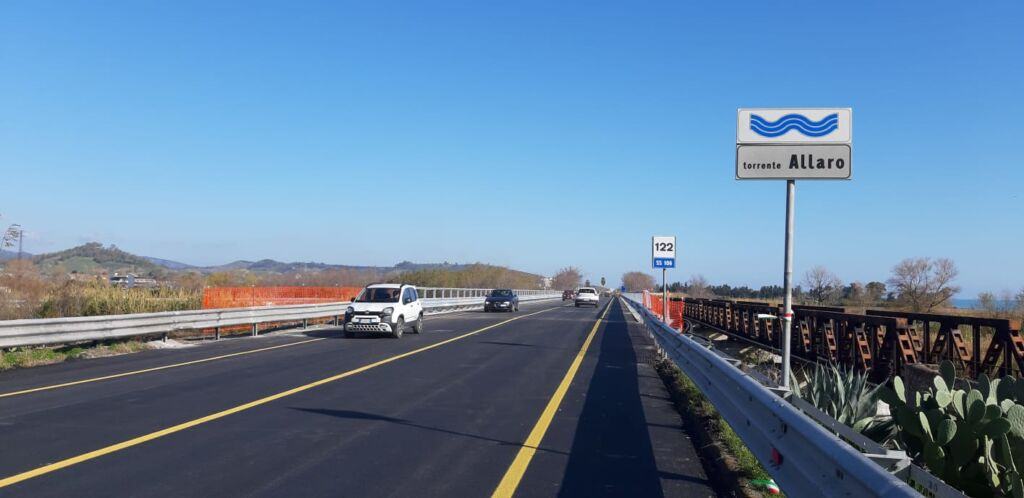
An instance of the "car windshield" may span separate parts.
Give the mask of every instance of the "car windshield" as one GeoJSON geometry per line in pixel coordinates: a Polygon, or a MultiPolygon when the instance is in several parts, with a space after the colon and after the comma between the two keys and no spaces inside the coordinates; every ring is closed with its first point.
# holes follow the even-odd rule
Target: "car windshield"
{"type": "Polygon", "coordinates": [[[386,303],[391,302],[398,302],[400,294],[400,288],[377,287],[363,288],[363,290],[355,300],[357,302],[386,303]]]}
{"type": "Polygon", "coordinates": [[[513,294],[511,290],[507,289],[495,289],[490,293],[490,297],[512,297],[513,294]]]}

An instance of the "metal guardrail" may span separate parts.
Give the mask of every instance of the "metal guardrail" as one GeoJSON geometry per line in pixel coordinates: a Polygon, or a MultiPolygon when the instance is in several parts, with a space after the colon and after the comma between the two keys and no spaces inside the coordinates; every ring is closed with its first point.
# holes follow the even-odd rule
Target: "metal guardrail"
{"type": "MultiPolygon", "coordinates": [[[[429,315],[476,309],[482,309],[485,298],[490,289],[465,289],[417,288],[421,296],[443,295],[448,293],[449,297],[422,297],[425,313],[429,315]]],[[[559,291],[521,290],[515,290],[521,302],[527,302],[554,299],[560,299],[563,294],[559,291]]]]}
{"type": "MultiPolygon", "coordinates": [[[[167,334],[178,331],[205,329],[244,325],[252,325],[252,335],[258,334],[260,323],[306,321],[319,318],[334,318],[336,322],[350,302],[196,310],[118,315],[41,319],[10,320],[0,321],[0,348],[61,344],[167,334]]],[[[425,314],[431,315],[482,308],[486,289],[458,289],[424,288],[430,297],[422,297],[425,314]]],[[[516,290],[522,302],[561,298],[561,291],[516,290]]]]}
{"type": "Polygon", "coordinates": [[[662,350],[697,386],[787,494],[794,496],[844,496],[853,497],[876,496],[882,497],[919,496],[910,486],[826,429],[733,364],[693,339],[670,328],[643,306],[641,302],[626,294],[626,299],[638,310],[643,322],[662,350]]]}

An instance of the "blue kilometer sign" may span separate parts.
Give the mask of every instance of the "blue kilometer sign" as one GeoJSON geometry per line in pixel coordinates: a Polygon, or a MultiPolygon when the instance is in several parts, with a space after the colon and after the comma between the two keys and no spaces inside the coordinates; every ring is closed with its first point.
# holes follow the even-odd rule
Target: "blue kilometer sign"
{"type": "Polygon", "coordinates": [[[655,269],[675,268],[676,258],[676,240],[675,236],[654,236],[652,239],[652,264],[655,269]]]}

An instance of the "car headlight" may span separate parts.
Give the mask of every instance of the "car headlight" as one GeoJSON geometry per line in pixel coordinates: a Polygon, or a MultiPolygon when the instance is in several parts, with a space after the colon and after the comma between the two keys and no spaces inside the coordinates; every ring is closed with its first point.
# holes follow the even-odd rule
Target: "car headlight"
{"type": "Polygon", "coordinates": [[[354,307],[350,306],[346,308],[346,314],[351,314],[355,312],[355,311],[354,307]]]}
{"type": "Polygon", "coordinates": [[[388,307],[382,310],[382,314],[386,315],[390,315],[393,313],[394,309],[393,307],[388,307]]]}

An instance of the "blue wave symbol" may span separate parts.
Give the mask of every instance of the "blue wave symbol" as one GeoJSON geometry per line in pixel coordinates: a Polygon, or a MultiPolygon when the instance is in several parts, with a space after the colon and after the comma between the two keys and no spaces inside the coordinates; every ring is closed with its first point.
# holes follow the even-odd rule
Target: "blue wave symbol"
{"type": "Polygon", "coordinates": [[[807,136],[814,137],[821,137],[829,134],[838,128],[838,112],[828,115],[819,121],[813,121],[802,114],[786,114],[773,122],[767,120],[755,114],[750,115],[750,129],[761,136],[770,137],[777,137],[783,135],[791,130],[795,130],[807,136]]]}

